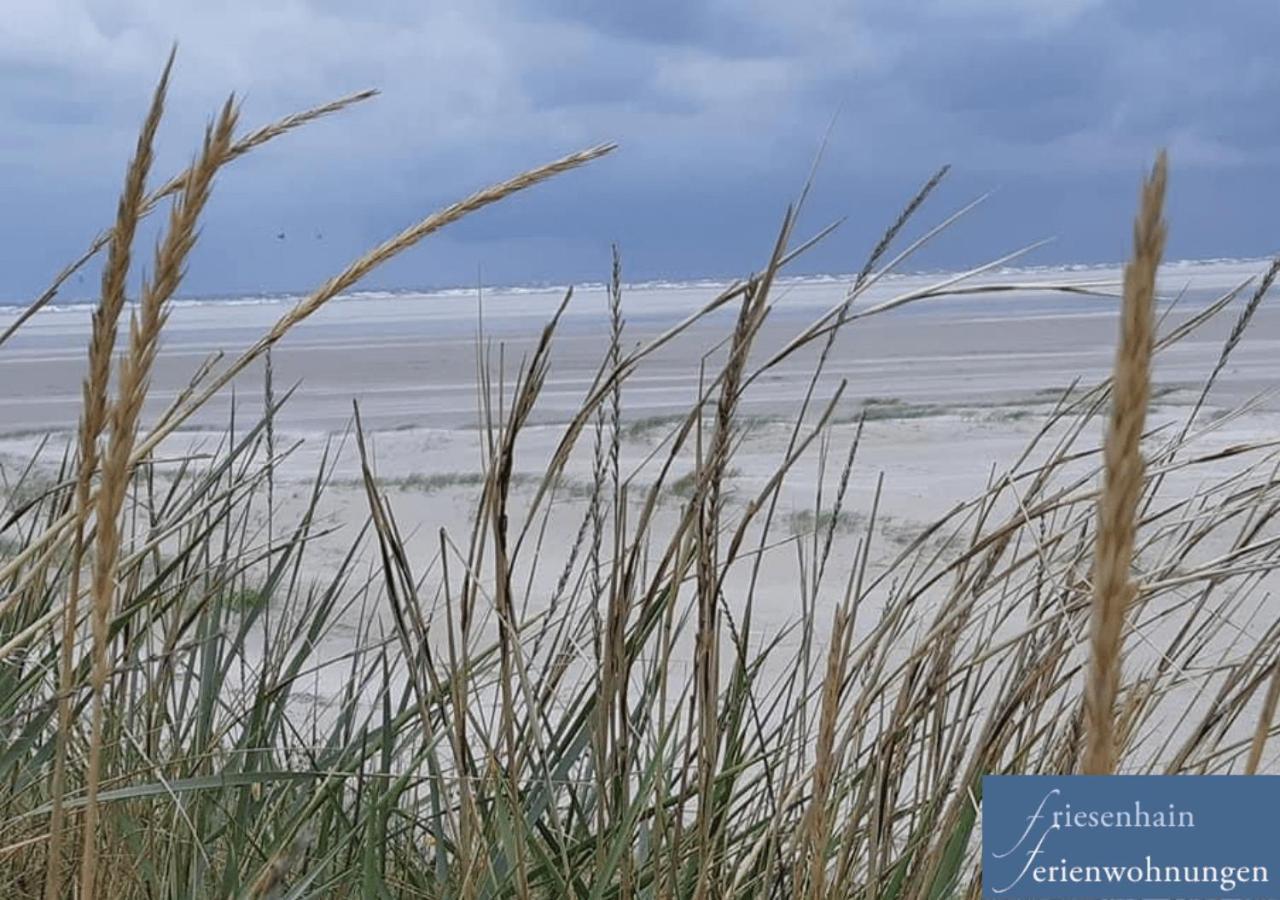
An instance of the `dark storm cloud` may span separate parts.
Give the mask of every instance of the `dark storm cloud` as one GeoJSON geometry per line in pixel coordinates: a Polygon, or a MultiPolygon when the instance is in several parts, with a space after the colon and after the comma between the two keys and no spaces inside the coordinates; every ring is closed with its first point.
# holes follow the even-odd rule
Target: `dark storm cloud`
{"type": "Polygon", "coordinates": [[[956,165],[936,212],[998,186],[994,200],[921,264],[964,265],[1041,235],[1059,237],[1036,261],[1112,259],[1122,255],[1135,183],[1158,146],[1170,146],[1174,167],[1172,252],[1182,256],[1268,253],[1280,243],[1270,215],[1280,162],[1280,68],[1269,40],[1280,25],[1280,5],[1082,0],[809,0],[784,4],[754,0],[598,4],[580,0],[456,3],[228,0],[224,5],[123,0],[104,5],[74,0],[19,0],[0,23],[0,192],[5,198],[2,298],[30,295],[107,220],[153,79],[173,39],[181,49],[158,169],[168,173],[188,159],[205,119],[229,89],[245,96],[245,123],[260,122],[370,83],[384,89],[376,103],[240,160],[220,181],[189,284],[202,293],[302,287],[328,275],[348,256],[471,189],[571,149],[609,138],[623,145],[618,155],[445,232],[380,276],[380,284],[469,283],[480,266],[496,280],[568,280],[599,276],[610,239],[622,240],[633,278],[732,274],[755,267],[832,118],[839,111],[809,214],[813,224],[850,213],[850,223],[806,264],[811,269],[848,269],[917,184],[943,161],[956,165]]]}

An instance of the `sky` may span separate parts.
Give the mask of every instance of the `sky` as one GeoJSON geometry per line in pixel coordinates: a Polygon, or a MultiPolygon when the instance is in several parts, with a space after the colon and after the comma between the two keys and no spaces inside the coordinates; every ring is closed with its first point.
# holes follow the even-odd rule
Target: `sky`
{"type": "MultiPolygon", "coordinates": [[[[796,272],[854,271],[903,203],[943,163],[954,167],[915,225],[917,234],[976,196],[991,196],[913,263],[918,268],[956,268],[982,263],[1040,238],[1054,239],[1027,263],[1110,262],[1125,257],[1139,179],[1161,146],[1171,153],[1170,258],[1256,257],[1280,250],[1275,214],[1280,171],[1279,3],[1181,0],[651,0],[642,4],[574,0],[362,0],[7,0],[0,22],[0,302],[32,297],[112,219],[119,186],[155,81],[171,44],[179,48],[155,174],[166,177],[191,159],[205,124],[230,91],[242,99],[245,129],[367,86],[381,89],[379,98],[280,140],[229,166],[217,184],[183,291],[199,295],[301,290],[322,281],[368,247],[473,190],[576,149],[616,140],[618,152],[442,231],[365,283],[378,288],[602,280],[617,241],[628,280],[734,277],[759,269],[825,138],[825,150],[799,227],[801,236],[843,217],[842,227],[798,264],[796,272]]],[[[91,269],[67,293],[91,298],[97,278],[91,269]]]]}

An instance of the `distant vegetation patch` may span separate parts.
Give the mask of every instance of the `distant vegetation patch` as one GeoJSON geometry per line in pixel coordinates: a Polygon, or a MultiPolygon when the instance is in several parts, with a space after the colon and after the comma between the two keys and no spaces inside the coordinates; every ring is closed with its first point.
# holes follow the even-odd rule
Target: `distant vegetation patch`
{"type": "MultiPolygon", "coordinates": [[[[428,474],[416,473],[393,479],[379,479],[379,483],[386,486],[393,486],[403,491],[410,491],[430,493],[457,487],[478,487],[484,484],[485,476],[484,472],[441,472],[428,474]]],[[[520,476],[512,476],[513,485],[520,476]]]]}
{"type": "MultiPolygon", "coordinates": [[[[657,438],[665,438],[683,424],[689,413],[677,413],[673,414],[648,416],[625,423],[621,429],[621,434],[624,439],[633,441],[657,438]]],[[[782,421],[781,417],[766,415],[740,415],[735,418],[734,427],[740,431],[750,432],[782,421]]],[[[712,419],[707,416],[704,420],[704,428],[713,428],[712,419]]]]}
{"type": "Polygon", "coordinates": [[[1040,413],[1039,411],[1023,407],[1011,407],[992,411],[986,417],[986,421],[997,422],[1015,422],[1024,420],[1040,413]]]}
{"type": "Polygon", "coordinates": [[[643,417],[624,424],[621,431],[623,438],[631,440],[637,440],[649,437],[655,432],[659,431],[666,432],[673,430],[687,417],[687,412],[643,417]]]}
{"type": "MultiPolygon", "coordinates": [[[[412,473],[403,476],[375,478],[379,487],[385,489],[396,489],[402,492],[435,493],[460,488],[479,488],[484,485],[487,475],[483,472],[439,472],[435,473],[412,473]]],[[[567,494],[572,497],[590,496],[591,483],[562,476],[555,485],[561,495],[567,494]]],[[[531,488],[542,484],[543,476],[535,473],[513,473],[510,478],[510,487],[514,489],[531,488]]],[[[363,479],[344,479],[333,482],[346,487],[363,487],[363,479]]]]}
{"type": "MultiPolygon", "coordinates": [[[[668,491],[674,496],[687,500],[694,496],[697,486],[698,471],[696,469],[688,472],[669,484],[668,491]]],[[[737,468],[731,467],[723,472],[723,481],[729,481],[737,477],[741,474],[737,468]]],[[[722,494],[728,493],[722,484],[722,494]]]]}
{"type": "Polygon", "coordinates": [[[865,520],[864,516],[849,510],[822,510],[815,515],[814,510],[806,509],[791,513],[789,522],[791,533],[798,536],[816,532],[824,533],[834,528],[835,532],[844,533],[855,531],[865,520]]]}
{"type": "Polygon", "coordinates": [[[869,421],[911,419],[945,415],[956,411],[953,407],[931,403],[914,403],[894,397],[869,397],[863,400],[860,410],[856,413],[835,418],[832,424],[849,424],[862,420],[869,421]]]}

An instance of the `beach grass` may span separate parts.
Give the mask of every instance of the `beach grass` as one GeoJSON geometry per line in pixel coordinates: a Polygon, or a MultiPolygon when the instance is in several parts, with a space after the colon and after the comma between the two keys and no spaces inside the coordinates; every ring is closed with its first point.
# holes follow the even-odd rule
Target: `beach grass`
{"type": "MultiPolygon", "coordinates": [[[[897,543],[882,507],[883,479],[866,509],[851,506],[862,428],[910,411],[899,400],[866,401],[854,429],[835,429],[846,385],[822,377],[837,334],[866,317],[964,289],[1010,256],[870,308],[856,301],[946,228],[940,225],[892,256],[904,223],[920,212],[944,170],[910,199],[840,303],[767,357],[755,351],[775,280],[816,238],[796,238],[793,208],[759,269],[659,336],[627,350],[620,255],[613,257],[609,334],[592,387],[536,477],[514,467],[549,371],[561,314],[552,317],[513,381],[502,377],[497,348],[477,341],[476,387],[484,438],[474,471],[379,480],[357,407],[354,448],[326,449],[296,517],[272,507],[274,396],[262,420],[236,429],[215,453],[167,471],[151,464],[161,443],[305,318],[387,260],[471,212],[605,155],[606,144],[518,175],[426,217],[337,272],[224,367],[204,370],[158,420],[142,421],[150,368],[209,194],[237,156],[353,99],[236,138],[236,104],[219,111],[189,172],[148,193],[150,145],[162,119],[166,81],[161,79],[126,176],[115,224],[88,252],[107,251],[78,430],[66,450],[31,461],[24,487],[7,492],[0,529],[0,895],[62,897],[978,897],[981,776],[1000,773],[1265,771],[1280,688],[1280,632],[1264,589],[1278,562],[1280,486],[1271,442],[1202,450],[1215,424],[1146,430],[1151,361],[1228,308],[1246,285],[1164,333],[1149,315],[1162,228],[1163,159],[1142,195],[1114,376],[1052,397],[1021,455],[994,471],[985,489],[897,543]],[[681,416],[627,423],[627,391],[637,364],[721,308],[737,314],[696,401],[681,416]],[[750,419],[741,410],[761,376],[806,348],[817,350],[806,397],[784,429],[773,471],[743,480],[734,461],[750,419]],[[358,453],[367,518],[329,570],[309,566],[326,531],[318,515],[340,452],[358,453]],[[465,533],[399,519],[390,491],[466,487],[475,512],[465,533]],[[165,199],[173,204],[133,320],[121,323],[136,224],[165,199]],[[762,626],[758,577],[778,546],[797,560],[793,621],[782,631],[762,626]],[[779,505],[799,461],[817,456],[825,473],[808,514],[779,505]],[[563,502],[577,514],[555,571],[539,570],[551,514],[563,502]],[[662,429],[641,485],[620,462],[622,441],[662,429]],[[571,456],[590,456],[592,480],[562,492],[571,456]],[[431,532],[436,552],[425,559],[406,550],[408,528],[431,532]],[[356,631],[336,653],[331,637],[352,621],[356,631]]],[[[68,277],[63,272],[30,309],[33,315],[68,277]]]]}

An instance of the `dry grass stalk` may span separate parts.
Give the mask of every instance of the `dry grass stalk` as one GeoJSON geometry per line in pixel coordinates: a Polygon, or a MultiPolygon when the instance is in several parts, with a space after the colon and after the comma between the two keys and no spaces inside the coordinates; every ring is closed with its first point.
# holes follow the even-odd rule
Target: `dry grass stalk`
{"type": "Polygon", "coordinates": [[[429,235],[479,210],[544,181],[586,164],[605,155],[615,149],[615,144],[603,144],[575,153],[528,171],[477,192],[429,216],[379,245],[352,263],[299,303],[275,324],[269,333],[258,344],[263,348],[276,342],[287,332],[335,296],[351,288],[370,272],[393,257],[413,246],[429,235]]]}
{"type": "Polygon", "coordinates": [[[1257,774],[1266,743],[1274,723],[1277,707],[1280,703],[1280,660],[1272,665],[1272,674],[1263,706],[1250,748],[1250,752],[1245,769],[1246,774],[1257,774]]]}
{"type": "MultiPolygon", "coordinates": [[[[298,113],[292,114],[258,129],[236,142],[229,151],[228,161],[240,157],[270,141],[318,119],[340,111],[377,95],[377,90],[364,90],[298,113]]],[[[60,271],[48,288],[21,313],[0,335],[0,347],[33,316],[53,300],[66,282],[113,241],[113,229],[107,229],[97,235],[84,252],[60,271]]],[[[150,214],[161,201],[181,190],[189,174],[185,171],[172,177],[160,187],[146,196],[140,206],[140,218],[150,214]]]]}
{"type": "MultiPolygon", "coordinates": [[[[827,859],[825,846],[830,832],[828,809],[831,787],[839,767],[839,758],[835,746],[840,703],[847,672],[853,624],[848,607],[843,604],[836,609],[831,631],[826,674],[822,684],[820,717],[812,780],[812,792],[802,836],[805,849],[797,858],[798,864],[808,860],[807,897],[820,900],[826,896],[827,859]]],[[[798,872],[796,885],[805,884],[804,874],[798,872]]]]}
{"type": "MultiPolygon", "coordinates": [[[[565,157],[480,191],[430,216],[370,251],[301,302],[279,320],[267,334],[206,384],[203,390],[181,409],[175,409],[139,443],[135,451],[134,462],[144,458],[163,440],[290,330],[338,294],[352,286],[375,268],[429,235],[477,210],[550,178],[599,158],[617,147],[613,144],[604,144],[565,157]]],[[[0,580],[8,577],[61,535],[73,522],[69,514],[54,523],[13,559],[0,566],[0,580]]]]}
{"type": "Polygon", "coordinates": [[[366,253],[297,304],[276,322],[270,331],[219,374],[184,410],[175,412],[162,429],[155,429],[139,446],[138,453],[149,452],[166,436],[294,327],[336,296],[351,288],[374,269],[413,246],[426,237],[468,215],[546,180],[590,162],[614,150],[616,144],[602,144],[535,168],[477,192],[424,219],[366,253]]]}
{"type": "MultiPolygon", "coordinates": [[[[493,601],[497,620],[500,669],[500,727],[506,758],[506,776],[503,787],[513,815],[518,815],[521,808],[520,790],[514,774],[519,771],[530,748],[524,745],[517,730],[516,687],[525,680],[524,667],[520,660],[518,617],[514,600],[512,578],[514,555],[510,548],[509,505],[517,439],[531,415],[548,373],[553,335],[573,295],[571,287],[543,331],[527,365],[523,379],[517,382],[508,419],[503,424],[487,478],[482,502],[491,532],[493,560],[493,601]]],[[[516,828],[514,835],[517,893],[522,899],[531,896],[525,868],[527,864],[526,838],[522,830],[516,828]]]]}
{"type": "Polygon", "coordinates": [[[60,652],[58,728],[54,756],[53,791],[46,896],[51,900],[61,896],[63,801],[67,747],[74,685],[73,654],[78,622],[78,605],[86,523],[89,515],[91,482],[98,465],[98,441],[106,425],[109,412],[110,359],[114,351],[119,317],[124,307],[133,240],[145,198],[146,182],[153,159],[153,142],[163,114],[164,102],[174,57],[171,53],[156,89],[127,172],[103,275],[99,306],[93,316],[86,377],[82,393],[82,411],[79,432],[79,464],[74,497],[75,527],[72,552],[70,584],[65,608],[60,652]]]}
{"type": "Polygon", "coordinates": [[[120,362],[117,398],[111,409],[111,433],[102,469],[102,482],[97,498],[97,528],[92,589],[92,708],[81,880],[81,889],[85,896],[94,896],[97,859],[98,788],[101,775],[103,698],[109,673],[108,648],[108,623],[114,604],[116,571],[120,550],[120,516],[132,474],[132,460],[139,418],[148,392],[151,369],[158,349],[159,336],[167,316],[167,303],[181,283],[188,256],[195,242],[198,221],[210,194],[215,173],[228,157],[238,113],[233,97],[227,101],[214,125],[206,133],[202,154],[191,168],[181,193],[172,208],[166,233],[157,250],[152,280],[144,285],[138,310],[131,323],[129,349],[120,362]]]}
{"type": "MultiPolygon", "coordinates": [[[[625,641],[629,611],[628,585],[620,566],[606,564],[601,553],[606,527],[606,498],[613,509],[612,548],[608,558],[619,559],[625,557],[625,507],[620,470],[621,416],[621,382],[615,382],[608,405],[600,404],[596,415],[591,494],[584,526],[590,523],[592,538],[587,560],[593,607],[603,606],[606,612],[602,623],[596,613],[592,624],[600,693],[593,736],[595,751],[600,763],[595,776],[600,800],[597,809],[597,858],[602,865],[607,855],[607,821],[626,810],[629,798],[627,775],[630,762],[628,688],[631,665],[625,641]]],[[[612,248],[612,266],[607,289],[611,339],[605,356],[605,367],[615,372],[620,364],[623,321],[621,307],[622,290],[620,253],[616,244],[612,248]]],[[[630,860],[621,864],[619,897],[626,900],[633,895],[630,860]]]]}
{"type": "Polygon", "coordinates": [[[314,828],[309,824],[301,829],[287,847],[277,853],[264,867],[250,888],[249,895],[253,900],[272,900],[281,896],[286,886],[289,875],[305,856],[314,840],[314,828]]]}
{"type": "Polygon", "coordinates": [[[697,771],[698,805],[696,823],[700,853],[696,898],[707,897],[717,881],[715,802],[713,791],[721,740],[719,717],[721,628],[719,616],[721,581],[724,570],[719,548],[724,483],[734,443],[738,403],[749,354],[768,309],[767,302],[769,288],[786,239],[786,227],[767,276],[745,294],[720,382],[721,390],[716,412],[715,427],[705,458],[699,461],[692,509],[696,519],[697,626],[695,636],[694,672],[698,738],[697,771]]]}
{"type": "Polygon", "coordinates": [[[1143,486],[1144,466],[1140,448],[1150,394],[1150,373],[1155,327],[1154,304],[1155,281],[1167,231],[1162,216],[1168,161],[1162,151],[1142,189],[1139,212],[1134,225],[1134,254],[1125,271],[1120,337],[1114,368],[1111,417],[1104,447],[1104,484],[1099,502],[1090,633],[1090,657],[1083,705],[1086,742],[1081,769],[1087,774],[1112,774],[1116,769],[1119,750],[1116,739],[1115,708],[1120,683],[1123,636],[1128,610],[1135,593],[1131,570],[1136,530],[1136,513],[1143,486]]]}
{"type": "Polygon", "coordinates": [[[475,857],[475,840],[480,828],[472,786],[476,769],[470,757],[467,732],[468,696],[463,682],[470,665],[469,653],[471,616],[464,598],[456,631],[454,619],[455,596],[451,588],[449,572],[449,544],[445,528],[439,530],[442,589],[446,621],[446,636],[450,672],[464,674],[450,679],[449,686],[451,703],[461,714],[454,717],[449,736],[458,775],[458,813],[456,831],[458,868],[460,872],[459,896],[464,900],[472,900],[476,894],[474,875],[477,865],[475,857]]]}

